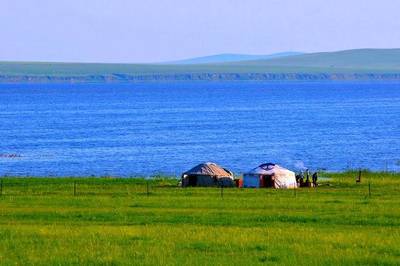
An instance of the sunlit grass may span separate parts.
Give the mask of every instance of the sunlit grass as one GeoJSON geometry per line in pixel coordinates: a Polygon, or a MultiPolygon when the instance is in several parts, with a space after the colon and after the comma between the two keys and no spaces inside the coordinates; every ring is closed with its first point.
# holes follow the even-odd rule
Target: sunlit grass
{"type": "Polygon", "coordinates": [[[325,173],[320,175],[328,178],[319,187],[291,190],[225,188],[222,194],[220,188],[178,188],[176,179],[160,179],[148,181],[142,179],[78,178],[70,179],[32,178],[25,179],[3,178],[3,194],[0,198],[0,265],[80,265],[91,264],[180,265],[253,265],[257,264],[312,265],[374,265],[378,264],[397,265],[400,260],[400,174],[362,172],[362,184],[355,184],[356,172],[342,173],[325,173]]]}

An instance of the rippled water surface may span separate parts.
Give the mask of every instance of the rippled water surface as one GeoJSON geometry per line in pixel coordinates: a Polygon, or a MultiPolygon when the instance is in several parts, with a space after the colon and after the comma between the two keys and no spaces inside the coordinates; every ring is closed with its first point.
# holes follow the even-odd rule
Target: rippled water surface
{"type": "Polygon", "coordinates": [[[248,170],[263,162],[276,162],[294,170],[304,165],[312,169],[322,168],[333,170],[361,167],[379,170],[386,168],[397,171],[400,167],[400,84],[334,83],[257,83],[253,82],[229,83],[201,83],[182,82],[176,83],[45,85],[0,84],[0,175],[111,175],[128,176],[132,175],[177,174],[200,162],[214,161],[238,173],[248,170]]]}

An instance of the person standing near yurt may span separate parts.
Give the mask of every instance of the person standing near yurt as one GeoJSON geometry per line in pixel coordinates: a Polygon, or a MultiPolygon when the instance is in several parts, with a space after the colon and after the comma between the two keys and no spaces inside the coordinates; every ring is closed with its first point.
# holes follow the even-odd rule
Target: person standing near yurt
{"type": "Polygon", "coordinates": [[[317,171],[313,173],[312,178],[312,182],[315,188],[317,186],[318,172],[317,171]]]}
{"type": "Polygon", "coordinates": [[[310,178],[310,174],[309,169],[306,169],[306,187],[310,187],[311,185],[310,178]]]}

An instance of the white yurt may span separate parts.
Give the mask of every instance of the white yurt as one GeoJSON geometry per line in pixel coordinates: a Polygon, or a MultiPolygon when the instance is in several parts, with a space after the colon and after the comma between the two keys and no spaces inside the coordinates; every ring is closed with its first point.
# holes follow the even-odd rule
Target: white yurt
{"type": "Polygon", "coordinates": [[[285,189],[292,188],[296,188],[297,184],[296,180],[295,173],[276,164],[271,163],[267,163],[259,166],[244,174],[243,177],[243,187],[251,188],[268,187],[285,189]]]}

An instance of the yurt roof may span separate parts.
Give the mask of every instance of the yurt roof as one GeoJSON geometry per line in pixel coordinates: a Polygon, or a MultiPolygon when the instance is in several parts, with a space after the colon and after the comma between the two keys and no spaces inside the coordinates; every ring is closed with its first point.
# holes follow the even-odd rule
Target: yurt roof
{"type": "Polygon", "coordinates": [[[209,162],[205,162],[207,163],[202,163],[183,173],[183,175],[205,175],[221,177],[229,177],[233,176],[232,172],[220,166],[215,163],[209,162]]]}
{"type": "Polygon", "coordinates": [[[248,174],[267,175],[271,175],[275,173],[277,171],[291,171],[287,169],[280,166],[276,164],[270,163],[264,163],[266,164],[262,164],[257,167],[253,169],[246,173],[248,174]]]}

